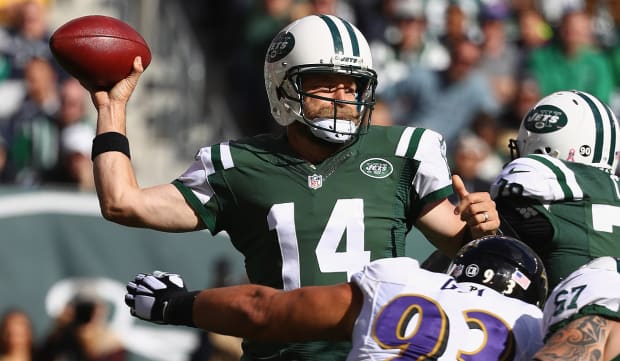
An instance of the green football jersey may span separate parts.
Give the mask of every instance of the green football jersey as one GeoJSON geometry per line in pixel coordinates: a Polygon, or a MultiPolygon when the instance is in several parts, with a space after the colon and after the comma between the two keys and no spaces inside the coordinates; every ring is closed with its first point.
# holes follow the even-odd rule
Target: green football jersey
{"type": "Polygon", "coordinates": [[[529,206],[518,210],[524,218],[540,214],[548,219],[553,228],[553,236],[551,244],[541,244],[539,240],[523,240],[537,251],[545,263],[551,287],[555,286],[560,280],[582,265],[594,258],[602,256],[611,256],[620,257],[620,182],[618,177],[589,165],[562,161],[548,156],[538,155],[530,155],[514,160],[506,166],[491,188],[491,195],[495,200],[499,197],[522,196],[532,200],[529,206]]]}
{"type": "MultiPolygon", "coordinates": [[[[404,255],[406,235],[416,221],[423,206],[452,194],[450,174],[445,155],[445,145],[439,133],[419,128],[374,126],[354,142],[316,166],[295,157],[285,137],[259,136],[242,141],[223,143],[200,149],[191,167],[174,182],[212,233],[227,232],[234,246],[244,255],[246,271],[250,282],[287,290],[310,285],[327,285],[345,282],[371,260],[404,255]]],[[[271,348],[262,343],[258,352],[252,343],[246,345],[244,359],[319,360],[345,359],[349,346],[341,347],[338,358],[318,343],[297,344],[288,349],[279,344],[271,348]]]]}

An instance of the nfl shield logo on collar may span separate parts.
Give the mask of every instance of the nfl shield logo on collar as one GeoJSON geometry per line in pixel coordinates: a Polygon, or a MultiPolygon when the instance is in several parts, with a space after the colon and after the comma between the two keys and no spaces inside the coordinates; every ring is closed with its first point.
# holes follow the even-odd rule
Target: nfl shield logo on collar
{"type": "Polygon", "coordinates": [[[309,176],[308,177],[308,186],[312,189],[317,189],[321,187],[322,187],[322,175],[314,174],[309,176]]]}

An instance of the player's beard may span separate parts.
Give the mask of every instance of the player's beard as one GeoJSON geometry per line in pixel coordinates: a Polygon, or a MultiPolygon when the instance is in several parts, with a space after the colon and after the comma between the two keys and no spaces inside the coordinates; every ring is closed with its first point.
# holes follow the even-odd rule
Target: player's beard
{"type": "MultiPolygon", "coordinates": [[[[323,146],[331,149],[335,151],[343,146],[343,144],[333,143],[316,136],[312,133],[311,124],[320,119],[334,119],[334,110],[333,105],[328,104],[324,105],[316,106],[316,104],[310,104],[306,103],[304,106],[304,111],[302,115],[305,121],[303,122],[296,122],[289,126],[296,129],[295,133],[301,135],[311,143],[319,143],[323,146]]],[[[352,107],[340,105],[337,109],[336,116],[338,120],[350,121],[355,124],[359,124],[358,113],[352,107]]]]}
{"type": "Polygon", "coordinates": [[[352,122],[358,126],[360,121],[359,117],[359,113],[350,106],[336,106],[336,114],[334,114],[334,110],[333,106],[326,105],[319,108],[315,110],[307,110],[305,115],[308,120],[319,119],[321,118],[347,120],[352,122]]]}

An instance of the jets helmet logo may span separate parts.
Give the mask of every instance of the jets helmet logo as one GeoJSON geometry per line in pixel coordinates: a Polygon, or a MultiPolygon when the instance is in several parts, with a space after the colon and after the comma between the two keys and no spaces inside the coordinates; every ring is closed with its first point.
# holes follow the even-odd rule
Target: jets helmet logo
{"type": "Polygon", "coordinates": [[[560,108],[550,105],[542,105],[533,109],[525,116],[523,125],[526,129],[535,133],[548,133],[556,131],[567,125],[567,116],[560,108]]]}
{"type": "Polygon", "coordinates": [[[266,58],[267,62],[272,63],[280,60],[289,54],[292,50],[295,44],[295,39],[292,33],[286,32],[281,32],[274,38],[269,47],[267,53],[266,58]]]}

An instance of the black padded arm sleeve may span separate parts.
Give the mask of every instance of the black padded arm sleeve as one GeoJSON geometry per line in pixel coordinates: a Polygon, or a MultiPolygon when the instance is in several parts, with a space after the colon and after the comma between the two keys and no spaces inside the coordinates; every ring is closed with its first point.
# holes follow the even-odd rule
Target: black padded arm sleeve
{"type": "Polygon", "coordinates": [[[534,209],[533,205],[538,204],[538,201],[523,197],[512,196],[510,197],[502,197],[495,199],[496,207],[500,216],[500,220],[501,224],[500,228],[504,235],[513,237],[519,239],[528,244],[540,252],[551,244],[554,233],[553,227],[548,218],[544,215],[534,209]]]}

